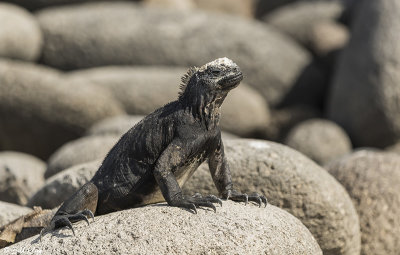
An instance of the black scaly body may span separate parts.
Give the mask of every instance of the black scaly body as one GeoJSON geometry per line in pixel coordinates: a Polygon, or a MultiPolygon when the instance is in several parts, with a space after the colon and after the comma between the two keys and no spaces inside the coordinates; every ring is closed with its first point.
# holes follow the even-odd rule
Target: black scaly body
{"type": "Polygon", "coordinates": [[[254,201],[258,203],[267,203],[266,198],[257,194],[251,195],[242,194],[234,190],[229,169],[225,155],[219,127],[220,106],[230,90],[236,87],[243,78],[241,71],[237,65],[227,58],[219,58],[199,68],[192,68],[183,76],[180,95],[178,99],[151,113],[127,132],[110,151],[93,178],[67,200],[62,205],[53,218],[49,227],[43,229],[41,234],[60,227],[66,226],[73,230],[71,222],[82,220],[88,221],[86,216],[99,215],[128,208],[165,201],[171,206],[175,206],[193,210],[196,214],[196,207],[203,206],[215,209],[214,203],[222,203],[220,199],[212,195],[203,197],[199,194],[192,196],[184,196],[180,188],[194,172],[203,161],[208,160],[210,170],[214,183],[222,198],[237,201],[254,201]]]}

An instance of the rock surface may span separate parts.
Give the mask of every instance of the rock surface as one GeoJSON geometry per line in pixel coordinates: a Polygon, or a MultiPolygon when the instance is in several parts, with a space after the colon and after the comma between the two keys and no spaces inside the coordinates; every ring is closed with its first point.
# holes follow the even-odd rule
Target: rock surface
{"type": "MultiPolygon", "coordinates": [[[[6,202],[0,201],[0,227],[23,215],[28,213],[32,211],[32,209],[18,205],[6,202]]],[[[0,252],[1,254],[1,249],[0,252]]]]}
{"type": "Polygon", "coordinates": [[[301,152],[321,165],[328,163],[328,162],[346,154],[350,153],[352,148],[350,139],[343,129],[333,122],[323,119],[312,119],[302,122],[297,125],[290,131],[285,140],[285,144],[294,149],[301,152]]]}
{"type": "Polygon", "coordinates": [[[119,65],[123,64],[150,65],[200,66],[219,56],[226,56],[234,60],[241,68],[246,76],[245,82],[259,90],[271,105],[276,105],[295,82],[310,60],[309,54],[291,40],[272,29],[263,23],[227,15],[218,15],[205,12],[184,12],[171,9],[144,8],[132,3],[94,3],[81,5],[52,8],[41,11],[36,15],[44,32],[45,41],[42,60],[48,65],[64,69],[74,69],[105,65],[119,65]]]}
{"type": "Polygon", "coordinates": [[[1,26],[0,33],[0,57],[24,60],[27,61],[33,61],[37,59],[41,53],[42,41],[42,34],[38,24],[34,17],[24,9],[14,5],[0,2],[0,22],[1,26]]]}
{"type": "Polygon", "coordinates": [[[40,190],[30,198],[27,205],[31,207],[36,206],[40,206],[45,209],[50,209],[54,208],[58,206],[72,195],[76,191],[93,177],[93,176],[102,162],[101,160],[97,160],[90,162],[76,165],[61,172],[49,178],[40,190]]]}
{"type": "Polygon", "coordinates": [[[65,144],[56,151],[50,156],[45,174],[45,178],[52,176],[65,169],[75,165],[92,161],[98,159],[103,159],[114,145],[116,144],[120,137],[112,135],[106,136],[93,136],[83,137],[76,140],[71,141],[65,144]]]}
{"type": "Polygon", "coordinates": [[[361,248],[361,254],[387,255],[398,254],[400,247],[400,198],[399,194],[400,172],[400,156],[393,153],[360,150],[354,153],[328,165],[327,169],[346,188],[356,208],[360,218],[361,236],[362,243],[361,248]]]}
{"type": "Polygon", "coordinates": [[[56,231],[56,236],[46,235],[40,243],[37,236],[25,240],[21,242],[5,248],[5,252],[15,253],[21,249],[28,253],[40,252],[41,254],[70,253],[86,254],[99,252],[125,254],[218,254],[222,253],[231,254],[269,254],[273,255],[290,254],[310,254],[317,255],[322,253],[317,243],[308,230],[300,221],[285,211],[270,205],[265,208],[259,208],[253,205],[246,206],[232,202],[224,202],[222,207],[217,207],[217,213],[207,210],[198,209],[198,214],[193,214],[179,208],[169,207],[164,204],[159,204],[117,212],[97,217],[89,227],[83,222],[74,225],[76,236],[72,236],[70,230],[64,229],[56,231]]]}
{"type": "Polygon", "coordinates": [[[329,99],[327,113],[328,117],[342,126],[350,136],[355,146],[371,146],[383,148],[396,142],[400,137],[400,88],[399,84],[400,80],[400,44],[394,43],[400,41],[400,24],[399,20],[400,12],[400,1],[396,0],[386,1],[363,1],[357,12],[351,31],[352,35],[348,45],[342,53],[333,82],[329,99]]]}
{"type": "MultiPolygon", "coordinates": [[[[322,168],[301,154],[285,146],[270,142],[258,140],[236,139],[225,141],[225,151],[232,174],[233,183],[238,190],[245,192],[257,192],[264,193],[271,204],[282,208],[300,219],[317,240],[324,254],[358,254],[360,250],[360,237],[358,217],[354,207],[344,188],[330,175],[322,168]]],[[[185,193],[190,194],[197,192],[204,194],[217,193],[206,166],[202,165],[189,180],[185,186],[185,193]]]]}
{"type": "Polygon", "coordinates": [[[24,153],[9,151],[2,151],[0,154],[0,200],[8,202],[22,205],[26,204],[28,198],[34,194],[44,183],[45,162],[33,156],[24,153]]]}
{"type": "Polygon", "coordinates": [[[68,83],[58,71],[46,67],[15,61],[0,60],[0,118],[1,122],[0,129],[0,150],[13,150],[22,151],[45,159],[55,150],[67,141],[75,139],[82,135],[92,124],[104,118],[124,113],[117,101],[100,88],[89,87],[90,84],[68,83]]]}

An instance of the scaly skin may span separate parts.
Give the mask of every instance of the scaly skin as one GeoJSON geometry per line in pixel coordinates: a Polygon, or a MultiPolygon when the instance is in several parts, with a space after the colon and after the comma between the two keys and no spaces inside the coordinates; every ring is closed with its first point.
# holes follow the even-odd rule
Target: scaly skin
{"type": "Polygon", "coordinates": [[[222,198],[245,202],[254,201],[260,205],[267,202],[266,198],[257,194],[249,196],[233,189],[229,167],[225,155],[219,127],[220,109],[222,103],[230,90],[238,86],[243,76],[238,66],[227,58],[219,58],[199,68],[192,68],[183,76],[180,95],[178,99],[151,113],[122,136],[118,143],[111,149],[93,178],[67,200],[63,204],[55,215],[49,227],[43,229],[41,235],[51,230],[65,226],[73,230],[71,222],[82,220],[87,220],[87,216],[100,215],[124,209],[165,201],[171,206],[181,207],[196,213],[196,207],[208,207],[216,210],[214,203],[222,204],[220,199],[212,195],[203,197],[199,193],[192,196],[186,196],[182,194],[181,187],[203,161],[208,160],[210,171],[217,190],[222,198]]]}

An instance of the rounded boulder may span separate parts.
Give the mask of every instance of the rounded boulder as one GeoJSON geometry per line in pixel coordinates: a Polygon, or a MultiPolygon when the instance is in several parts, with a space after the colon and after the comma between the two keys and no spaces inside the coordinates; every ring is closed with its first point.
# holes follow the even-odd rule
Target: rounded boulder
{"type": "Polygon", "coordinates": [[[45,209],[52,209],[58,206],[66,200],[82,186],[86,183],[92,178],[99,167],[102,161],[100,160],[96,160],[90,162],[77,165],[64,170],[53,176],[47,179],[45,183],[42,188],[35,193],[29,200],[27,204],[30,207],[36,206],[40,206],[45,209]]]}
{"type": "Polygon", "coordinates": [[[335,123],[331,121],[323,119],[311,119],[300,123],[293,128],[288,134],[285,140],[285,144],[294,149],[301,152],[321,165],[328,163],[328,162],[351,152],[352,148],[351,142],[345,131],[335,123]]]}
{"type": "Polygon", "coordinates": [[[22,151],[45,159],[59,147],[66,142],[80,137],[92,124],[104,118],[125,113],[117,101],[106,92],[89,84],[67,82],[61,73],[53,69],[42,66],[15,61],[0,60],[0,118],[1,122],[0,129],[0,150],[13,150],[22,151]]]}
{"type": "Polygon", "coordinates": [[[132,254],[239,254],[268,254],[273,255],[290,254],[294,255],[307,254],[318,255],[322,253],[317,243],[307,228],[297,219],[288,213],[274,206],[263,208],[231,202],[224,202],[223,207],[217,207],[217,212],[199,209],[197,214],[193,214],[179,208],[166,206],[166,204],[159,204],[120,211],[97,217],[88,227],[84,221],[74,225],[77,236],[72,236],[71,230],[63,229],[56,231],[65,237],[46,235],[40,242],[36,241],[38,236],[32,237],[4,249],[12,253],[21,249],[28,253],[52,254],[57,253],[96,253],[100,250],[105,253],[132,254]],[[59,241],[54,241],[56,237],[59,241]]]}
{"type": "Polygon", "coordinates": [[[35,61],[40,56],[42,45],[42,34],[39,26],[35,18],[28,12],[22,8],[8,3],[0,2],[0,22],[1,26],[0,33],[0,57],[23,60],[26,61],[35,61]]]}
{"type": "MultiPolygon", "coordinates": [[[[360,250],[360,237],[358,216],[349,196],[341,185],[324,169],[300,153],[286,146],[267,141],[246,139],[225,140],[225,151],[231,171],[234,187],[238,190],[244,192],[257,192],[265,194],[270,203],[282,208],[301,220],[314,236],[325,254],[358,254],[360,250]]],[[[206,165],[202,165],[185,185],[185,193],[191,194],[198,192],[205,194],[218,194],[206,165]]]]}
{"type": "Polygon", "coordinates": [[[45,162],[31,155],[23,153],[11,151],[0,151],[0,200],[21,205],[25,205],[29,197],[33,195],[37,190],[41,188],[44,183],[45,162]]]}
{"type": "Polygon", "coordinates": [[[398,254],[400,247],[400,198],[399,194],[400,172],[400,155],[393,153],[365,150],[360,150],[331,163],[326,167],[331,174],[346,188],[355,206],[359,216],[361,232],[361,255],[393,255],[398,254]]]}
{"type": "Polygon", "coordinates": [[[187,11],[183,12],[178,10],[157,8],[146,8],[134,3],[122,3],[105,2],[46,9],[36,14],[44,34],[43,62],[51,66],[69,70],[96,66],[113,65],[163,65],[186,66],[200,66],[218,57],[226,56],[234,60],[241,68],[246,77],[246,82],[260,91],[271,105],[277,105],[295,83],[303,70],[310,62],[310,55],[289,38],[282,35],[262,22],[233,16],[196,11],[187,11]]]}
{"type": "Polygon", "coordinates": [[[98,159],[103,159],[114,145],[118,142],[119,136],[109,135],[105,136],[89,136],[80,138],[76,140],[71,141],[65,144],[56,151],[50,156],[45,174],[45,179],[58,173],[63,170],[75,165],[92,161],[98,159]]]}
{"type": "MultiPolygon", "coordinates": [[[[68,77],[72,81],[84,83],[91,83],[108,90],[123,106],[128,114],[143,115],[148,114],[172,101],[177,100],[179,90],[180,78],[187,72],[187,68],[177,67],[101,67],[71,72],[68,77]]],[[[222,105],[220,125],[221,129],[237,135],[249,137],[265,129],[269,122],[269,106],[265,99],[253,88],[245,84],[241,84],[230,92],[222,105]]]]}
{"type": "Polygon", "coordinates": [[[374,147],[383,148],[393,144],[400,139],[400,74],[399,70],[400,64],[400,45],[396,42],[400,41],[400,24],[399,20],[400,12],[400,0],[388,0],[386,1],[363,1],[359,6],[352,24],[350,41],[344,49],[338,62],[327,104],[327,116],[345,129],[356,147],[374,147]]]}

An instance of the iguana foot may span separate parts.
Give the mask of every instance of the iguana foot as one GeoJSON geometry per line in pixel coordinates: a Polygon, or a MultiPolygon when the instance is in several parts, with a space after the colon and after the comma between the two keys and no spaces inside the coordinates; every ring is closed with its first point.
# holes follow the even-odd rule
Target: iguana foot
{"type": "Polygon", "coordinates": [[[228,190],[224,195],[223,193],[223,197],[228,200],[229,199],[233,201],[240,202],[245,202],[246,206],[249,201],[251,201],[257,203],[259,206],[260,208],[263,202],[264,203],[266,208],[268,202],[267,201],[266,197],[263,195],[259,195],[258,193],[254,193],[250,195],[244,194],[246,193],[241,193],[235,190],[228,190]]]}
{"type": "Polygon", "coordinates": [[[50,226],[43,228],[40,233],[40,239],[47,233],[54,230],[59,228],[66,227],[72,230],[74,237],[75,233],[72,224],[72,222],[76,222],[82,220],[86,221],[89,226],[89,221],[87,217],[90,216],[93,220],[94,222],[94,216],[91,210],[86,209],[74,214],[70,214],[62,212],[59,212],[59,214],[54,216],[50,224],[50,226]]]}
{"type": "Polygon", "coordinates": [[[201,194],[197,193],[195,195],[191,196],[183,196],[179,199],[173,201],[171,205],[174,206],[188,209],[194,211],[195,214],[197,214],[197,209],[195,208],[201,207],[205,207],[212,208],[216,213],[216,208],[213,203],[217,203],[221,205],[222,207],[222,201],[214,195],[210,195],[203,197],[201,194]]]}

